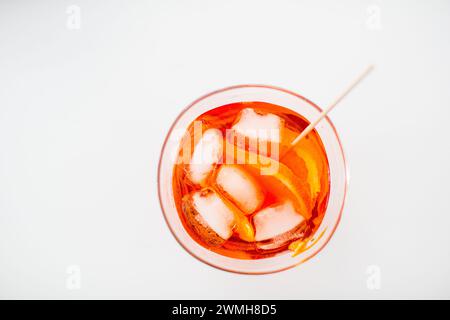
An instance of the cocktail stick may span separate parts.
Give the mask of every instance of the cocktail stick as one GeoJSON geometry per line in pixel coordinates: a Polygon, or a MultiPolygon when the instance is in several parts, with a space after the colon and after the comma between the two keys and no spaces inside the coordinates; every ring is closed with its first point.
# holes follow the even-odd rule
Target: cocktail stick
{"type": "Polygon", "coordinates": [[[336,98],[327,108],[322,111],[318,118],[313,121],[291,142],[290,147],[283,153],[285,154],[291,150],[298,142],[314,129],[315,126],[325,117],[326,117],[329,112],[350,93],[353,88],[358,84],[372,71],[374,67],[373,65],[369,65],[358,77],[354,79],[350,85],[338,96],[336,98]]]}

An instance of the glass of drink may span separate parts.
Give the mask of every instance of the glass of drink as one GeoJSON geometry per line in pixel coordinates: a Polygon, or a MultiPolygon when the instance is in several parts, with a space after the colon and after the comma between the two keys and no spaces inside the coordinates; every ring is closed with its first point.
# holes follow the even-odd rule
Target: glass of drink
{"type": "Polygon", "coordinates": [[[176,239],[191,255],[210,265],[226,271],[249,274],[260,274],[276,272],[296,266],[316,255],[330,239],[340,220],[346,195],[347,183],[347,172],[344,154],[336,131],[328,116],[292,148],[290,144],[308,124],[319,116],[321,109],[309,100],[295,93],[275,87],[260,85],[241,85],[218,90],[202,97],[191,104],[180,114],[170,129],[163,146],[158,171],[158,187],[160,203],[168,226],[176,239]]]}

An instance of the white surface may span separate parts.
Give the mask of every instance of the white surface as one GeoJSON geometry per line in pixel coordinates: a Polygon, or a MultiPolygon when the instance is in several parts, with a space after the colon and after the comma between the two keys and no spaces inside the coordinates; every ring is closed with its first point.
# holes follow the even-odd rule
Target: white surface
{"type": "Polygon", "coordinates": [[[450,1],[245,1],[20,1],[4,0],[0,4],[0,298],[8,298],[344,298],[450,298],[450,212],[449,191],[450,79],[450,1]],[[175,117],[189,102],[214,89],[241,83],[265,83],[292,89],[322,106],[331,101],[368,63],[375,63],[376,69],[331,115],[346,149],[351,178],[348,200],[340,226],[327,247],[313,259],[293,270],[266,276],[241,276],[213,269],[189,256],[172,237],[163,219],[157,198],[156,179],[158,158],[163,139],[175,117]],[[75,31],[66,27],[68,5],[81,7],[81,29],[75,31]],[[68,271],[81,270],[81,288],[67,286],[68,271]],[[369,272],[380,271],[381,286],[374,290],[369,272]],[[381,26],[374,16],[379,11],[381,26]]]}

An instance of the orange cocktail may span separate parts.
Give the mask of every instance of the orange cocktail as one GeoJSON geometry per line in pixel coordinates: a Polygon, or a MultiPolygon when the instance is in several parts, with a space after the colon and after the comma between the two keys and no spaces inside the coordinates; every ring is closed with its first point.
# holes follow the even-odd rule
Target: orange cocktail
{"type": "Polygon", "coordinates": [[[202,246],[224,256],[240,259],[258,259],[270,257],[291,250],[295,256],[302,252],[322,222],[326,211],[330,188],[328,159],[321,139],[314,129],[293,148],[289,148],[291,143],[309,123],[303,116],[285,107],[265,102],[244,101],[219,106],[203,113],[190,124],[181,140],[173,170],[172,180],[173,196],[177,211],[184,227],[191,237],[202,246]]]}

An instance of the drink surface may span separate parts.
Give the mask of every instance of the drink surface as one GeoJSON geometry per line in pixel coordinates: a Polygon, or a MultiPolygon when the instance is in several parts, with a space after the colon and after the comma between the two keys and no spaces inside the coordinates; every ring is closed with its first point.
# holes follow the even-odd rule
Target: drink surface
{"type": "Polygon", "coordinates": [[[292,149],[289,144],[310,123],[301,116],[288,108],[262,102],[241,102],[217,107],[201,115],[190,125],[182,139],[173,173],[173,191],[178,213],[185,229],[196,242],[210,250],[226,256],[242,259],[260,259],[283,253],[290,249],[295,255],[307,249],[306,244],[320,236],[315,234],[325,214],[329,193],[329,168],[326,154],[318,133],[314,129],[292,149]]]}

